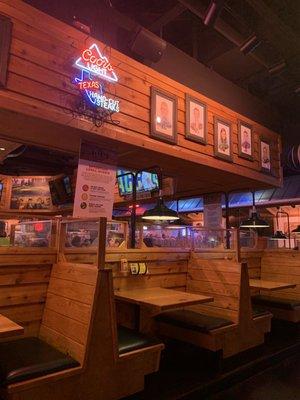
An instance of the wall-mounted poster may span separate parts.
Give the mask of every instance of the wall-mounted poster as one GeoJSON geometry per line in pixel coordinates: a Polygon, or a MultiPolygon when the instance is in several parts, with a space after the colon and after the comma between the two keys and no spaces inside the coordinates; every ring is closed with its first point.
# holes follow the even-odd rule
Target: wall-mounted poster
{"type": "Polygon", "coordinates": [[[263,140],[261,140],[260,143],[260,153],[261,169],[262,171],[270,173],[271,171],[271,162],[270,145],[267,141],[263,140]]]}
{"type": "Polygon", "coordinates": [[[214,117],[214,142],[215,156],[223,159],[228,161],[232,161],[232,140],[231,138],[232,134],[231,127],[231,123],[218,117],[214,117]]]}
{"type": "Polygon", "coordinates": [[[238,121],[238,134],[239,152],[239,156],[247,159],[252,161],[253,159],[253,135],[252,126],[242,121],[238,121]]]}
{"type": "Polygon", "coordinates": [[[205,104],[196,99],[186,95],[186,138],[206,145],[207,124],[206,126],[207,116],[207,109],[205,104]]]}
{"type": "Polygon", "coordinates": [[[51,198],[49,186],[49,178],[43,177],[19,177],[12,179],[11,199],[10,204],[10,208],[16,210],[48,210],[52,208],[51,198]]]}
{"type": "Polygon", "coordinates": [[[152,87],[151,90],[151,136],[173,144],[177,142],[177,98],[171,94],[160,90],[156,88],[152,87]]]}
{"type": "Polygon", "coordinates": [[[94,143],[81,141],[80,156],[78,166],[74,204],[73,213],[73,217],[79,218],[96,217],[105,217],[111,220],[114,198],[114,189],[116,178],[116,166],[117,160],[115,152],[101,147],[94,143]]]}

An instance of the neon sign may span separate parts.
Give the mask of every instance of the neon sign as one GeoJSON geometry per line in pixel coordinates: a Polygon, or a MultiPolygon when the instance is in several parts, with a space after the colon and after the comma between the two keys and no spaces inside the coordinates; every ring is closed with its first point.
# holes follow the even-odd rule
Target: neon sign
{"type": "Polygon", "coordinates": [[[89,48],[84,50],[79,58],[75,62],[76,67],[80,69],[80,70],[84,70],[93,74],[101,78],[111,82],[117,82],[118,78],[112,66],[106,57],[102,55],[97,45],[93,43],[89,48]]]}
{"type": "Polygon", "coordinates": [[[83,91],[90,102],[94,106],[103,108],[111,112],[120,112],[119,101],[105,96],[103,89],[103,85],[98,81],[93,78],[90,73],[82,70],[80,79],[76,76],[75,81],[80,91],[83,91]]]}
{"type": "Polygon", "coordinates": [[[118,82],[118,78],[112,66],[106,57],[102,55],[97,45],[94,44],[83,51],[80,57],[76,60],[75,65],[76,68],[80,69],[81,73],[80,77],[75,77],[75,83],[80,91],[93,107],[105,109],[110,113],[120,112],[119,100],[116,100],[105,95],[105,87],[102,79],[112,83],[118,82]]]}

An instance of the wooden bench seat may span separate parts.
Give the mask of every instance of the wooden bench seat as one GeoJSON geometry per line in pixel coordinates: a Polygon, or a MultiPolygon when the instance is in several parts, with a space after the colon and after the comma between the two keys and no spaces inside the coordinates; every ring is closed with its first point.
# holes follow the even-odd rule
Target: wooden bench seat
{"type": "Polygon", "coordinates": [[[126,327],[118,326],[118,349],[120,355],[124,354],[149,347],[159,344],[159,342],[154,338],[150,338],[140,333],[126,327]]]}
{"type": "Polygon", "coordinates": [[[289,310],[294,310],[298,308],[300,308],[300,300],[296,300],[284,298],[270,296],[262,295],[256,295],[252,297],[252,303],[265,306],[266,307],[272,307],[284,309],[289,310]]]}
{"type": "Polygon", "coordinates": [[[186,308],[181,310],[174,310],[160,314],[155,317],[155,320],[160,323],[165,323],[169,324],[186,329],[188,329],[201,332],[208,333],[216,329],[222,328],[229,325],[234,324],[230,320],[222,318],[199,313],[186,308]]]}
{"type": "Polygon", "coordinates": [[[257,318],[263,316],[271,316],[272,318],[272,315],[267,309],[256,305],[257,304],[252,304],[252,314],[253,318],[257,318]]]}
{"type": "Polygon", "coordinates": [[[1,387],[5,387],[10,384],[24,381],[67,369],[78,367],[81,364],[69,356],[64,354],[38,338],[34,337],[28,338],[30,337],[13,341],[0,343],[0,383],[1,387]]]}
{"type": "Polygon", "coordinates": [[[188,266],[187,281],[187,291],[189,292],[212,296],[214,301],[206,304],[193,306],[180,310],[160,314],[156,319],[159,334],[196,345],[212,351],[222,351],[223,357],[228,357],[263,343],[265,333],[270,331],[272,314],[261,310],[252,312],[247,264],[225,259],[204,259],[200,253],[192,253],[188,266]]]}
{"type": "Polygon", "coordinates": [[[252,301],[253,304],[261,305],[268,309],[273,314],[274,318],[296,323],[300,322],[300,252],[297,252],[289,250],[277,250],[275,251],[265,251],[261,261],[261,279],[277,282],[287,282],[296,286],[293,288],[288,288],[275,291],[271,291],[261,290],[259,295],[253,296],[252,301]]]}

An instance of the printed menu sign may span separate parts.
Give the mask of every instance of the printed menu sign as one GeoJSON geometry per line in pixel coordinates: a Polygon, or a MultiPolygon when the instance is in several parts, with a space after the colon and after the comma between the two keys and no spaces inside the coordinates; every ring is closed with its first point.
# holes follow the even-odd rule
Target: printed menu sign
{"type": "Polygon", "coordinates": [[[217,229],[221,228],[222,226],[222,209],[221,194],[210,194],[203,197],[204,201],[204,226],[208,228],[217,229]]]}
{"type": "Polygon", "coordinates": [[[73,217],[105,217],[111,220],[114,198],[114,189],[116,177],[116,153],[102,148],[92,143],[82,142],[81,145],[77,176],[73,213],[73,217]]]}

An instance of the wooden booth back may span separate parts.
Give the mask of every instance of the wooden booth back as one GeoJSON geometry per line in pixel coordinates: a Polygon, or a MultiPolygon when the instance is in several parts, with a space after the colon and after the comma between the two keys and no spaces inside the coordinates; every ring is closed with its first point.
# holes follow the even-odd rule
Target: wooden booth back
{"type": "Polygon", "coordinates": [[[0,255],[0,314],[4,315],[25,328],[25,336],[36,336],[38,335],[43,314],[52,265],[56,259],[56,250],[36,248],[29,249],[11,248],[2,248],[0,255]]]}
{"type": "Polygon", "coordinates": [[[297,287],[273,292],[271,291],[261,293],[270,296],[298,300],[300,300],[300,252],[293,252],[288,250],[286,251],[265,251],[262,258],[261,265],[261,279],[296,284],[297,287]]]}
{"type": "Polygon", "coordinates": [[[97,267],[92,265],[61,262],[53,265],[47,296],[43,318],[40,331],[40,337],[63,352],[69,354],[82,364],[84,360],[91,317],[91,311],[94,299],[94,293],[97,279],[98,271],[97,267]]]}
{"type": "Polygon", "coordinates": [[[236,323],[238,322],[241,284],[241,264],[232,259],[218,258],[220,259],[205,259],[201,253],[192,253],[188,266],[187,287],[187,292],[199,293],[213,297],[214,301],[205,305],[199,305],[191,307],[196,311],[215,316],[226,318],[236,323]]]}

